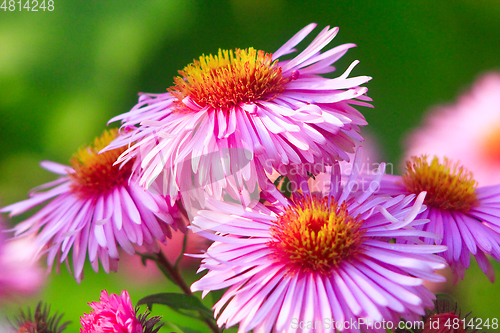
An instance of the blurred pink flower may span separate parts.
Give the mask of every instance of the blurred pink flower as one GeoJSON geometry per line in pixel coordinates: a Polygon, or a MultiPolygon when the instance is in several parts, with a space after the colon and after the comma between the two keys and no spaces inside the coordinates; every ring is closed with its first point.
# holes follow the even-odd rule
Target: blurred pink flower
{"type": "Polygon", "coordinates": [[[465,167],[472,172],[476,181],[482,186],[500,184],[500,73],[491,72],[479,78],[470,91],[460,97],[456,104],[438,107],[428,114],[424,122],[424,126],[414,131],[407,140],[406,161],[412,156],[425,154],[442,158],[446,157],[458,161],[465,167]]]}
{"type": "Polygon", "coordinates": [[[0,227],[0,301],[5,298],[15,297],[17,295],[33,294],[39,291],[44,282],[44,275],[43,270],[35,260],[36,256],[36,249],[34,245],[32,237],[26,237],[13,240],[6,240],[0,227]]]}
{"type": "Polygon", "coordinates": [[[82,327],[80,333],[86,333],[144,333],[143,327],[137,317],[131,302],[130,296],[126,290],[122,291],[121,296],[114,294],[109,295],[104,289],[101,293],[100,302],[95,302],[89,303],[93,310],[88,314],[84,314],[81,318],[81,323],[82,327]]]}

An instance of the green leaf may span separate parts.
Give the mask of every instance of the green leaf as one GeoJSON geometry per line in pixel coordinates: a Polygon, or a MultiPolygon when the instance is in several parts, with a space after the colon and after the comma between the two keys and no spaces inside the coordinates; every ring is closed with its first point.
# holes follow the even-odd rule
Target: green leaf
{"type": "Polygon", "coordinates": [[[278,187],[281,181],[281,180],[285,177],[281,175],[274,181],[274,185],[277,187],[278,187]]]}
{"type": "Polygon", "coordinates": [[[286,176],[279,176],[274,182],[274,184],[285,197],[289,198],[291,197],[291,193],[292,185],[288,177],[286,176]]]}
{"type": "Polygon", "coordinates": [[[209,318],[213,318],[213,312],[209,309],[203,305],[199,299],[192,295],[188,295],[176,293],[160,293],[147,296],[138,301],[137,305],[145,304],[151,309],[152,304],[160,304],[165,305],[171,308],[176,311],[179,311],[184,314],[183,310],[187,310],[198,311],[209,318]]]}

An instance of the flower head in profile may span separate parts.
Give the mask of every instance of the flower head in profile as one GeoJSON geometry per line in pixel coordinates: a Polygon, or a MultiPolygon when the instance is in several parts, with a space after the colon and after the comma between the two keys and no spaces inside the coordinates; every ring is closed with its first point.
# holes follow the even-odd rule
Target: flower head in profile
{"type": "Polygon", "coordinates": [[[417,217],[424,219],[430,219],[429,223],[416,227],[435,234],[439,239],[424,239],[429,244],[435,243],[446,245],[449,249],[439,255],[446,259],[452,270],[455,283],[464,277],[465,271],[470,265],[470,254],[474,255],[479,265],[490,281],[494,282],[494,271],[486,255],[490,255],[500,261],[500,220],[499,216],[500,208],[500,186],[494,186],[478,187],[471,173],[458,163],[454,163],[447,159],[440,160],[436,157],[429,160],[425,156],[413,158],[407,162],[407,172],[402,176],[385,175],[381,182],[380,193],[395,195],[427,192],[424,203],[429,208],[417,217]]]}
{"type": "Polygon", "coordinates": [[[462,165],[472,172],[476,181],[483,186],[500,184],[500,131],[500,73],[492,72],[480,77],[468,92],[459,97],[457,103],[436,108],[429,113],[422,127],[415,130],[408,138],[406,157],[417,156],[424,154],[441,158],[447,157],[456,161],[460,161],[462,165]]]}
{"type": "Polygon", "coordinates": [[[415,327],[412,329],[396,329],[394,333],[473,333],[479,330],[474,328],[480,325],[475,325],[475,318],[471,317],[469,313],[462,317],[461,311],[458,307],[458,304],[449,297],[445,295],[437,295],[437,299],[434,301],[435,305],[434,309],[428,310],[426,315],[422,317],[423,326],[415,327]]]}
{"type": "MultiPolygon", "coordinates": [[[[352,192],[357,175],[353,174],[345,188],[332,187],[332,192],[325,194],[295,193],[285,205],[274,204],[269,206],[259,203],[251,208],[227,202],[208,201],[209,210],[202,210],[192,223],[192,228],[202,235],[215,241],[205,254],[199,255],[203,259],[200,270],[208,270],[207,274],[191,286],[192,291],[203,291],[203,297],[210,291],[229,288],[214,307],[218,325],[228,327],[239,324],[239,332],[255,331],[260,332],[283,332],[298,329],[302,324],[324,322],[323,318],[331,318],[337,326],[317,326],[315,332],[338,330],[346,332],[358,332],[365,329],[341,325],[362,318],[371,321],[392,321],[397,324],[401,316],[411,319],[425,314],[425,308],[433,306],[433,296],[422,284],[424,279],[439,281],[445,280],[433,271],[446,266],[444,260],[433,254],[445,250],[444,246],[422,244],[417,237],[433,235],[413,229],[412,224],[423,224],[426,220],[414,220],[423,209],[422,203],[425,194],[393,197],[373,195],[373,190],[352,192]],[[406,245],[392,242],[393,238],[406,239],[406,245]]],[[[341,184],[335,171],[334,184],[341,184]]]]}
{"type": "Polygon", "coordinates": [[[69,254],[72,249],[73,274],[79,282],[83,276],[83,268],[87,251],[94,270],[98,271],[99,259],[105,271],[116,270],[119,258],[118,245],[129,254],[135,254],[134,245],[144,245],[155,251],[158,241],[165,242],[171,233],[170,228],[185,228],[176,206],[171,206],[169,200],[162,196],[149,193],[137,184],[137,178],[131,174],[131,165],[113,166],[114,161],[125,149],[112,150],[102,154],[97,153],[117,137],[118,130],[111,130],[96,138],[93,145],[81,148],[71,161],[71,167],[51,162],[41,162],[42,167],[62,176],[58,179],[33,190],[29,199],[2,208],[1,212],[9,212],[11,216],[19,215],[41,204],[48,203],[32,216],[19,224],[14,229],[17,236],[35,236],[33,241],[39,253],[46,251],[48,255],[48,264],[50,269],[55,261],[58,265],[69,258],[69,254]]]}
{"type": "Polygon", "coordinates": [[[110,149],[135,143],[121,155],[118,162],[125,162],[132,158],[139,159],[134,170],[140,177],[140,184],[148,188],[152,186],[161,193],[171,195],[203,187],[211,197],[221,198],[225,189],[233,198],[248,201],[245,193],[252,192],[257,183],[262,187],[269,185],[265,171],[270,175],[274,169],[283,175],[293,172],[307,179],[307,173],[316,174],[324,169],[315,170],[314,165],[331,165],[338,160],[347,160],[356,142],[363,140],[359,133],[360,126],[366,125],[365,119],[352,105],[371,106],[365,102],[370,100],[365,94],[368,89],[360,86],[371,78],[364,76],[347,78],[357,61],[350,66],[345,73],[334,79],[325,78],[320,75],[335,71],[332,64],[346,53],[355,44],[344,44],[321,53],[338,32],[338,28],[324,28],[306,49],[290,60],[282,60],[283,56],[297,51],[293,48],[314,29],[317,24],[310,24],[299,32],[273,54],[251,48],[231,50],[220,50],[217,54],[204,55],[181,70],[166,94],[142,94],[137,105],[128,113],[115,117],[111,121],[122,121],[125,133],[110,145],[110,149]]]}
{"type": "Polygon", "coordinates": [[[105,332],[122,333],[156,333],[161,328],[162,324],[158,325],[155,329],[156,324],[160,321],[160,317],[153,317],[147,318],[149,314],[147,313],[141,315],[137,315],[138,310],[133,308],[129,294],[126,290],[122,291],[121,295],[110,294],[104,289],[101,293],[100,301],[89,303],[93,311],[81,317],[81,323],[82,327],[79,332],[84,333],[105,332]]]}
{"type": "Polygon", "coordinates": [[[31,312],[29,308],[27,312],[21,311],[19,316],[16,320],[16,323],[12,325],[14,329],[14,333],[62,333],[70,322],[69,321],[61,322],[63,314],[58,315],[58,311],[54,315],[50,315],[50,306],[39,302],[33,314],[31,312]]]}

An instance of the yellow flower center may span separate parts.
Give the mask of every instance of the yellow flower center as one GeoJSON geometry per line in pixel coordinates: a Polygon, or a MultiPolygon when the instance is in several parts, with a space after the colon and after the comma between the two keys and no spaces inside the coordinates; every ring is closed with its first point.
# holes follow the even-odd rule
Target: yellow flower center
{"type": "Polygon", "coordinates": [[[219,49],[218,55],[203,55],[178,73],[182,76],[173,78],[175,85],[167,89],[179,100],[179,112],[186,112],[186,108],[183,108],[181,102],[184,98],[189,97],[202,107],[208,106],[226,111],[239,104],[253,102],[260,100],[269,101],[284,90],[283,85],[291,80],[282,77],[281,67],[277,65],[278,60],[272,61],[272,54],[250,48],[249,49],[223,50],[219,49]]]}
{"type": "Polygon", "coordinates": [[[119,165],[113,165],[117,159],[126,149],[126,147],[116,149],[99,154],[99,151],[106,147],[108,144],[118,136],[118,130],[115,129],[104,132],[100,137],[95,138],[93,145],[80,148],[70,161],[75,173],[70,174],[72,192],[82,198],[87,198],[104,193],[117,187],[126,184],[131,174],[132,163],[127,163],[122,167],[119,165]]]}
{"type": "Polygon", "coordinates": [[[350,216],[345,203],[339,206],[336,202],[328,203],[328,198],[313,197],[294,201],[277,220],[275,225],[270,228],[272,237],[268,245],[279,260],[290,266],[292,270],[304,272],[315,272],[326,275],[330,275],[332,270],[345,260],[350,260],[362,251],[361,246],[364,232],[361,228],[363,220],[350,216]]]}
{"type": "Polygon", "coordinates": [[[457,164],[453,165],[448,159],[444,158],[444,163],[440,163],[437,157],[433,158],[430,164],[427,161],[427,156],[421,157],[413,157],[407,164],[407,172],[403,177],[403,183],[410,192],[417,194],[423,191],[427,192],[424,203],[428,206],[446,210],[451,210],[460,211],[466,213],[477,204],[477,198],[475,192],[475,188],[477,184],[472,177],[472,173],[457,164]]]}

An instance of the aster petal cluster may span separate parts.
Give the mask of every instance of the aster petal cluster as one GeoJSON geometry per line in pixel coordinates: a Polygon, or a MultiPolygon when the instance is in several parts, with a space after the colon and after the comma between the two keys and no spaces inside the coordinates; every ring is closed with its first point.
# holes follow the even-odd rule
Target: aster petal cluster
{"type": "Polygon", "coordinates": [[[157,241],[165,243],[171,232],[170,228],[185,228],[176,205],[172,206],[167,198],[147,192],[137,184],[136,177],[132,175],[130,167],[113,166],[113,163],[123,150],[114,150],[101,154],[97,153],[116,137],[118,132],[113,130],[104,133],[101,137],[97,138],[92,146],[83,147],[72,160],[72,167],[46,161],[42,162],[41,166],[49,171],[61,175],[59,179],[40,186],[32,191],[29,199],[2,208],[0,212],[9,212],[11,216],[19,215],[43,204],[47,204],[33,215],[15,226],[15,235],[19,237],[32,237],[38,254],[47,253],[47,261],[50,269],[56,261],[56,266],[68,259],[72,250],[73,274],[79,282],[83,276],[83,268],[87,254],[94,270],[98,271],[100,261],[105,271],[116,271],[119,258],[119,248],[130,254],[135,254],[134,245],[146,246],[153,250],[157,249],[157,241]]]}
{"type": "Polygon", "coordinates": [[[487,254],[500,261],[500,185],[492,186],[478,187],[471,173],[463,167],[446,159],[440,160],[436,157],[429,161],[425,157],[415,157],[407,163],[407,172],[402,176],[385,175],[381,182],[380,192],[392,195],[397,195],[415,193],[422,191],[427,191],[425,202],[429,209],[419,214],[418,218],[430,219],[430,223],[424,224],[416,228],[436,234],[439,239],[425,239],[426,243],[430,244],[434,243],[446,245],[449,249],[439,255],[446,259],[454,274],[455,283],[465,275],[465,270],[470,266],[470,254],[474,255],[479,266],[487,276],[490,281],[494,281],[494,272],[487,256],[487,254]]]}
{"type": "Polygon", "coordinates": [[[159,317],[153,317],[147,320],[147,314],[137,316],[137,310],[133,308],[129,294],[126,290],[122,291],[121,295],[110,294],[105,289],[101,293],[100,301],[89,303],[93,311],[81,317],[81,326],[80,333],[108,332],[119,333],[156,333],[162,325],[155,328],[154,327],[159,321],[159,317]]]}
{"type": "MultiPolygon", "coordinates": [[[[336,70],[332,64],[346,53],[355,44],[346,44],[321,52],[337,34],[338,28],[324,28],[306,49],[290,60],[281,60],[282,56],[295,52],[294,47],[315,28],[316,24],[310,24],[299,32],[273,54],[253,49],[220,50],[216,55],[202,56],[183,69],[167,93],[154,95],[142,94],[137,105],[128,113],[115,117],[111,121],[122,121],[123,133],[108,149],[131,145],[117,161],[122,163],[137,157],[133,172],[139,176],[139,184],[163,194],[173,196],[190,191],[194,188],[204,188],[209,196],[219,199],[223,197],[225,190],[233,198],[247,203],[257,183],[262,189],[269,184],[266,173],[271,174],[274,169],[284,175],[293,173],[305,179],[308,173],[320,173],[325,165],[331,165],[338,160],[348,160],[347,152],[352,152],[356,142],[363,141],[358,129],[366,124],[365,118],[351,105],[367,105],[366,88],[360,86],[371,78],[364,76],[347,78],[357,61],[350,66],[345,73],[334,79],[325,78],[320,75],[336,70]]],[[[200,194],[196,199],[202,203],[206,194],[200,194]]]]}
{"type": "MultiPolygon", "coordinates": [[[[424,309],[432,307],[434,296],[422,285],[423,279],[434,281],[445,280],[434,271],[446,267],[445,260],[433,254],[446,250],[444,246],[423,244],[418,238],[423,236],[432,237],[432,234],[414,229],[413,225],[426,224],[426,220],[415,218],[425,209],[422,205],[425,194],[393,197],[372,195],[374,190],[351,192],[357,177],[354,173],[345,187],[335,186],[327,195],[297,194],[284,205],[275,203],[271,206],[257,203],[250,208],[233,203],[208,200],[207,210],[202,210],[192,223],[192,229],[215,242],[205,254],[199,255],[203,259],[200,269],[209,272],[191,286],[192,291],[202,290],[205,296],[209,291],[229,288],[214,307],[218,325],[228,327],[239,324],[239,332],[255,331],[260,332],[288,332],[295,331],[317,321],[332,320],[329,327],[324,326],[316,327],[315,332],[338,330],[346,332],[360,332],[368,327],[353,327],[348,324],[363,318],[372,321],[393,321],[397,324],[401,317],[411,320],[425,314],[424,309]],[[390,242],[393,238],[405,239],[407,243],[401,244],[390,242]]],[[[332,181],[339,177],[334,172],[332,181]]]]}

